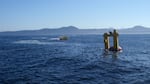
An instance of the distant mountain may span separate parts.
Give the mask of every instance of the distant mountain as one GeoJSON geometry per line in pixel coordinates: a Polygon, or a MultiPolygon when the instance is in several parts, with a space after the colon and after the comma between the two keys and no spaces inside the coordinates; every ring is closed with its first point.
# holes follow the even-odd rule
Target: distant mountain
{"type": "MultiPolygon", "coordinates": [[[[60,35],[73,34],[71,35],[80,34],[102,34],[106,32],[112,31],[114,29],[112,28],[95,29],[80,29],[76,27],[72,26],[68,26],[68,27],[55,28],[51,29],[53,28],[49,29],[51,28],[45,28],[38,30],[32,30],[16,31],[0,32],[1,37],[3,35],[60,35]]],[[[118,30],[120,34],[150,34],[150,28],[145,27],[141,26],[135,26],[131,28],[119,29],[118,30]]]]}
{"type": "Polygon", "coordinates": [[[125,34],[150,34],[150,28],[142,26],[135,26],[131,28],[122,29],[118,30],[120,33],[125,34]]]}
{"type": "Polygon", "coordinates": [[[63,34],[69,34],[76,33],[78,30],[79,29],[73,26],[69,26],[67,27],[55,28],[51,29],[53,28],[49,29],[51,28],[45,28],[38,30],[29,30],[19,31],[15,31],[11,32],[13,31],[4,32],[0,32],[0,35],[50,35],[63,34]]]}

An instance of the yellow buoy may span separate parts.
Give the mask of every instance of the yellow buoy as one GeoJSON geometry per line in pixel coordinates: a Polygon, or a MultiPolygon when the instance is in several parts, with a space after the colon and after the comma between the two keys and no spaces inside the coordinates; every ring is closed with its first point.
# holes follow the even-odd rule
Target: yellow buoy
{"type": "Polygon", "coordinates": [[[118,32],[115,30],[114,29],[113,35],[113,39],[114,43],[113,41],[114,45],[114,49],[117,50],[118,50],[119,46],[118,36],[119,36],[118,32]]]}
{"type": "Polygon", "coordinates": [[[110,47],[109,42],[109,38],[108,33],[104,33],[103,37],[104,35],[104,41],[105,49],[109,49],[110,47]]]}

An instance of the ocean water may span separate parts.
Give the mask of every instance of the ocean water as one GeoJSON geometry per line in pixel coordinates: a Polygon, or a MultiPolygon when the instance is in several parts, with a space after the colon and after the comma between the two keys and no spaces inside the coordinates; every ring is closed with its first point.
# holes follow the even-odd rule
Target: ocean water
{"type": "Polygon", "coordinates": [[[0,36],[0,84],[150,84],[150,35],[119,35],[120,46],[123,48],[123,52],[114,53],[112,52],[107,53],[103,51],[104,46],[103,39],[102,35],[70,35],[69,40],[65,41],[59,41],[56,37],[58,36],[0,36]]]}

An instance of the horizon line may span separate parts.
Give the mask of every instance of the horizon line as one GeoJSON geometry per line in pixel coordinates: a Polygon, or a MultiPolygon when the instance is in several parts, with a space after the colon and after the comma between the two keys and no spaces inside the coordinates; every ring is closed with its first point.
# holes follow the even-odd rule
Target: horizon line
{"type": "Polygon", "coordinates": [[[15,30],[5,30],[7,31],[3,30],[5,31],[0,31],[1,32],[9,32],[22,31],[32,31],[37,30],[50,29],[60,29],[66,27],[74,27],[78,29],[119,29],[117,30],[123,29],[127,29],[137,27],[141,27],[150,28],[150,27],[145,26],[141,25],[137,25],[130,27],[125,27],[127,28],[123,27],[118,28],[112,27],[95,27],[87,28],[83,28],[75,26],[69,25],[71,26],[67,26],[55,27],[57,28],[53,27],[55,28],[49,27],[45,27],[37,29],[29,29],[15,30]]]}

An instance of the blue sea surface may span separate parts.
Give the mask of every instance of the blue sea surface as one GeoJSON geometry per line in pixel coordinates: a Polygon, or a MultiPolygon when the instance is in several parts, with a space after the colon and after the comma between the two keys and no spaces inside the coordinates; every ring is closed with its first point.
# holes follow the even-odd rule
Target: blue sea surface
{"type": "Polygon", "coordinates": [[[53,38],[59,37],[57,36],[0,36],[0,84],[150,84],[150,35],[119,35],[120,46],[123,48],[123,52],[114,53],[110,52],[108,53],[104,52],[103,35],[70,35],[68,40],[62,41],[53,38]]]}

